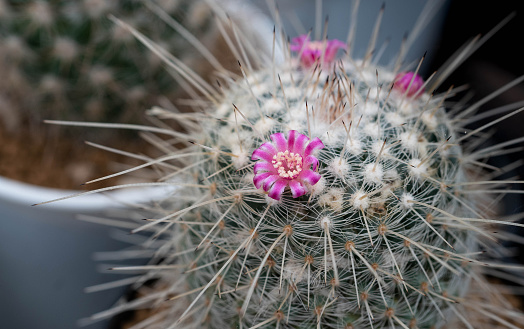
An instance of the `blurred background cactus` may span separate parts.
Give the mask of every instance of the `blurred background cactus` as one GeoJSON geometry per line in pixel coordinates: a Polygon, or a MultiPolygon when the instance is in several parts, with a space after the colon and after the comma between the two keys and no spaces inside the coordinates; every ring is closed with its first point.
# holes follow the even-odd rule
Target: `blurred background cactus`
{"type": "MultiPolygon", "coordinates": [[[[80,1],[4,1],[0,6],[1,34],[2,98],[17,106],[3,109],[4,124],[11,129],[17,128],[15,121],[48,119],[95,120],[128,122],[130,117],[140,116],[141,110],[154,102],[159,95],[169,96],[178,90],[176,85],[156,56],[144,51],[144,47],[128,32],[111,23],[108,18],[110,14],[120,18],[146,34],[169,52],[183,58],[192,52],[186,41],[164,22],[147,9],[142,1],[129,0],[115,1],[88,0],[80,1]]],[[[193,31],[202,39],[211,23],[209,12],[203,1],[163,1],[159,3],[163,10],[193,31]]]]}
{"type": "MultiPolygon", "coordinates": [[[[108,16],[113,15],[127,22],[182,60],[196,61],[199,56],[186,40],[170,26],[151,11],[148,6],[157,6],[209,46],[215,33],[209,9],[205,2],[192,0],[147,2],[135,0],[104,1],[100,0],[66,1],[28,0],[0,0],[0,69],[2,76],[0,83],[0,126],[5,139],[8,134],[22,138],[26,147],[46,139],[48,144],[39,147],[51,152],[66,140],[75,138],[79,140],[107,137],[111,135],[90,134],[88,130],[72,133],[63,128],[58,131],[41,122],[45,119],[136,123],[143,122],[143,109],[158,103],[159,96],[172,100],[180,89],[169,71],[155,55],[144,50],[144,46],[127,31],[113,24],[108,16]]],[[[45,162],[37,154],[33,160],[24,158],[17,161],[17,155],[3,154],[18,163],[45,162]]],[[[79,183],[86,177],[82,174],[75,182],[79,183]]],[[[74,153],[74,147],[70,147],[66,154],[74,153]]]]}

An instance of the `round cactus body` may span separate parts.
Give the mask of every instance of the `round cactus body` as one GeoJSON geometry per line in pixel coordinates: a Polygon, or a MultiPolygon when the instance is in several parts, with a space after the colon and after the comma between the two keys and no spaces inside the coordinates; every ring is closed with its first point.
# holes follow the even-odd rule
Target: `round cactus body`
{"type": "Polygon", "coordinates": [[[367,328],[416,323],[420,329],[441,325],[454,300],[463,296],[468,286],[468,253],[475,252],[475,233],[462,218],[474,217],[471,201],[459,186],[467,180],[460,146],[454,145],[456,133],[439,97],[431,97],[420,87],[416,96],[410,95],[406,86],[395,87],[395,72],[358,62],[333,61],[311,68],[309,62],[294,61],[289,68],[276,67],[277,77],[271,70],[255,72],[225,91],[224,101],[206,121],[193,149],[201,152],[194,161],[202,164],[194,169],[195,182],[202,181],[205,187],[182,187],[183,195],[195,197],[179,205],[180,210],[152,223],[169,222],[173,250],[198,250],[176,258],[176,263],[186,264],[189,289],[200,289],[213,282],[195,306],[213,302],[209,312],[209,325],[214,328],[232,327],[241,323],[248,328],[268,320],[263,328],[275,327],[315,328],[319,324],[324,328],[367,328]],[[192,225],[175,225],[179,221],[192,221],[192,225]]]}

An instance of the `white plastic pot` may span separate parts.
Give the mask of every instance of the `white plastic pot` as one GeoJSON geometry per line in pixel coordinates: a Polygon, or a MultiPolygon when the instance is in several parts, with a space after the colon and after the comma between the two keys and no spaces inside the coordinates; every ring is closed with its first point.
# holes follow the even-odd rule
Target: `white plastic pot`
{"type": "MultiPolygon", "coordinates": [[[[32,328],[76,328],[78,320],[109,307],[124,293],[124,287],[90,294],[83,292],[86,287],[125,277],[99,273],[97,269],[97,263],[92,258],[94,252],[117,250],[129,246],[113,239],[110,234],[113,228],[81,221],[75,217],[79,214],[98,216],[104,216],[108,209],[124,207],[119,201],[132,202],[152,198],[151,194],[144,195],[144,190],[130,189],[111,192],[111,199],[103,195],[93,194],[37,206],[30,205],[62,197],[76,192],[35,186],[0,177],[0,309],[1,327],[13,329],[32,328]]],[[[99,322],[88,328],[106,328],[107,322],[99,322]]]]}

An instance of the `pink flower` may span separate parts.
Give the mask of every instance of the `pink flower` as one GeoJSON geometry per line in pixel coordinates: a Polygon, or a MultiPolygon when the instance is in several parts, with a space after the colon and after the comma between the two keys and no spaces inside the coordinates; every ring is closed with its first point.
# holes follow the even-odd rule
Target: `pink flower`
{"type": "Polygon", "coordinates": [[[407,97],[413,97],[418,98],[424,91],[423,86],[424,82],[422,78],[418,75],[413,72],[401,72],[396,75],[394,82],[394,88],[404,94],[407,91],[407,97]],[[409,90],[408,92],[408,88],[409,86],[409,90]]]}
{"type": "Polygon", "coordinates": [[[279,200],[286,187],[289,186],[294,199],[307,193],[306,187],[304,183],[315,185],[321,177],[316,171],[319,161],[312,153],[316,150],[324,149],[324,145],[318,137],[310,141],[308,137],[293,130],[290,130],[287,141],[283,133],[276,133],[269,136],[273,142],[266,142],[253,152],[252,156],[252,160],[258,160],[254,167],[254,171],[255,175],[253,181],[256,188],[262,187],[272,199],[279,200]]]}
{"type": "Polygon", "coordinates": [[[346,48],[346,43],[336,39],[323,41],[315,41],[311,42],[308,35],[301,35],[301,36],[294,38],[290,47],[291,50],[300,54],[301,63],[306,67],[310,67],[316,64],[323,57],[323,63],[331,63],[335,58],[338,49],[342,48],[346,48]]]}

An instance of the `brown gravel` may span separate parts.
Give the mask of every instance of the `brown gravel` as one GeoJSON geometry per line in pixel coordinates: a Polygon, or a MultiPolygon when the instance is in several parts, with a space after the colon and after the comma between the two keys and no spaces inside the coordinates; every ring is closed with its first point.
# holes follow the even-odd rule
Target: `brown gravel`
{"type": "MultiPolygon", "coordinates": [[[[15,134],[6,132],[0,126],[0,175],[12,179],[41,186],[68,189],[81,189],[80,185],[88,180],[104,176],[115,172],[118,163],[124,163],[129,164],[134,163],[128,158],[95,148],[84,143],[82,136],[82,129],[93,129],[91,128],[70,128],[54,127],[50,129],[37,129],[37,134],[33,131],[20,132],[15,134]]],[[[130,151],[138,152],[147,146],[136,137],[124,136],[118,132],[104,132],[96,142],[105,145],[130,151]],[[134,142],[128,143],[129,138],[134,142]]],[[[90,189],[113,185],[116,180],[108,180],[90,187],[90,189]]]]}

